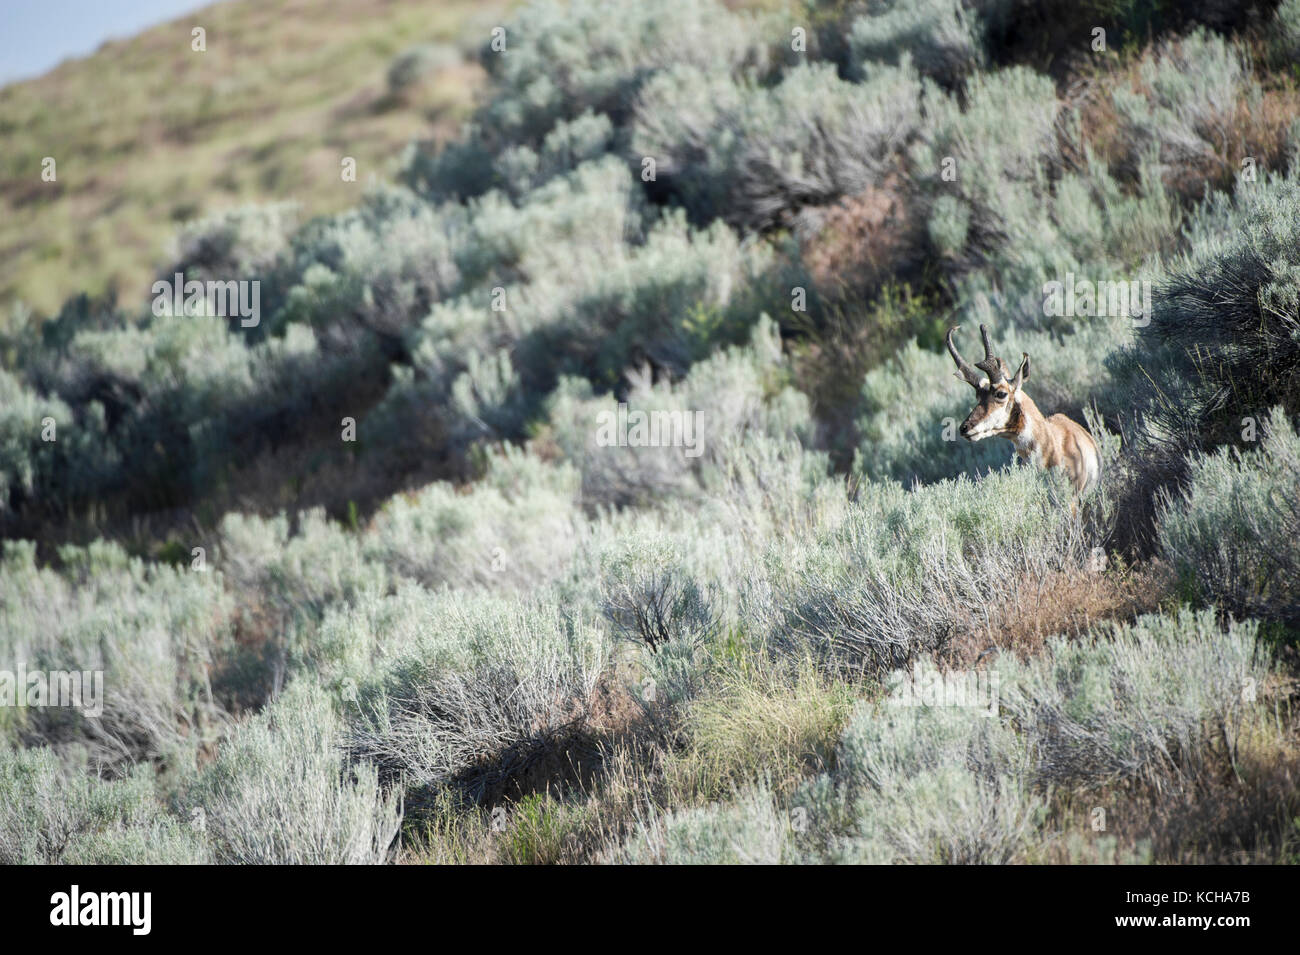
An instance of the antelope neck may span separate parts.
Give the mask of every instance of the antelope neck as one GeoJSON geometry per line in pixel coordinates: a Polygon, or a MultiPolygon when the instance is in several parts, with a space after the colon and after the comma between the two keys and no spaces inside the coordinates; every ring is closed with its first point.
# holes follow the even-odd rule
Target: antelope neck
{"type": "Polygon", "coordinates": [[[1042,429],[1043,417],[1030,397],[1021,390],[1014,402],[1007,429],[1008,435],[1016,445],[1021,454],[1030,454],[1038,447],[1042,429]]]}

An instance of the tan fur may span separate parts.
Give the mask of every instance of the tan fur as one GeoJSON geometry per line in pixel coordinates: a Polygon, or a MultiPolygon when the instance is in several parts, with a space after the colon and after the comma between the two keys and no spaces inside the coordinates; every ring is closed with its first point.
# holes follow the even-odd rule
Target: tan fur
{"type": "Polygon", "coordinates": [[[1013,442],[1017,454],[1046,468],[1061,468],[1066,470],[1077,493],[1083,494],[1093,489],[1100,480],[1100,453],[1094,440],[1086,429],[1062,413],[1044,417],[1033,401],[1023,390],[1023,381],[1028,379],[1028,355],[1016,376],[1011,377],[1005,362],[988,355],[987,328],[980,326],[986,342],[986,364],[980,365],[1001,380],[991,382],[987,376],[980,378],[970,366],[958,363],[960,377],[964,376],[976,391],[978,402],[960,427],[960,433],[968,440],[977,441],[987,437],[1003,437],[1013,442]]]}
{"type": "Polygon", "coordinates": [[[1016,403],[1019,409],[1019,430],[1003,435],[1016,443],[1016,453],[1023,459],[1031,459],[1036,452],[1044,468],[1062,468],[1066,470],[1077,492],[1082,494],[1092,489],[1099,477],[1100,465],[1098,449],[1090,433],[1075,421],[1060,413],[1045,418],[1030,397],[1021,390],[1017,395],[1016,403]]]}

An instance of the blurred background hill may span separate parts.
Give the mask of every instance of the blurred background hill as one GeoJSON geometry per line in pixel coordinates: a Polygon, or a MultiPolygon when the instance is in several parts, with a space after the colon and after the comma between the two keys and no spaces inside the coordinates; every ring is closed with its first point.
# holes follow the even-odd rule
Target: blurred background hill
{"type": "Polygon", "coordinates": [[[340,159],[350,155],[358,161],[358,183],[393,175],[403,147],[412,139],[446,140],[459,129],[485,76],[474,59],[475,47],[512,4],[455,0],[433,4],[404,0],[235,2],[215,3],[126,39],[114,40],[39,77],[0,86],[0,310],[20,301],[41,312],[51,312],[76,291],[138,304],[155,265],[166,257],[177,225],[216,209],[257,200],[294,201],[306,217],[353,204],[359,187],[340,181],[340,159]],[[394,57],[415,46],[436,47],[432,58],[396,91],[387,78],[394,57]],[[58,182],[42,182],[39,173],[45,156],[57,159],[58,182]],[[209,47],[203,54],[191,50],[191,29],[205,28],[209,47]]]}

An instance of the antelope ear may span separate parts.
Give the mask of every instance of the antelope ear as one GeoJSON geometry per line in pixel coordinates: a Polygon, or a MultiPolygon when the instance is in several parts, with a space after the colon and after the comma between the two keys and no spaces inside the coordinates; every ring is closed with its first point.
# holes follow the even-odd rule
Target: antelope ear
{"type": "Polygon", "coordinates": [[[1013,388],[1018,390],[1029,378],[1030,374],[1030,361],[1027,353],[1022,353],[1022,363],[1017,372],[1012,382],[1013,388]]]}

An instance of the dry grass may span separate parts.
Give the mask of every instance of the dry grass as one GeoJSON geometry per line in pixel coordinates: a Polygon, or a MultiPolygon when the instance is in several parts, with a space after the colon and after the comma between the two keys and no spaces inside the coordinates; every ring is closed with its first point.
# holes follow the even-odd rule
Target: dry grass
{"type": "Polygon", "coordinates": [[[955,667],[968,667],[992,650],[1012,652],[1023,660],[1042,652],[1046,639],[1055,634],[1080,635],[1097,623],[1108,621],[1129,622],[1141,614],[1156,611],[1172,592],[1174,582],[1168,567],[1156,560],[1136,567],[1113,566],[1099,572],[1053,572],[1023,575],[1019,580],[1000,584],[1005,588],[996,603],[984,608],[988,615],[955,636],[945,655],[945,662],[955,667]]]}
{"type": "Polygon", "coordinates": [[[855,698],[850,686],[821,676],[809,662],[790,672],[780,672],[764,661],[750,667],[724,673],[708,695],[692,704],[684,720],[685,748],[669,755],[664,768],[669,791],[676,795],[672,802],[683,804],[698,800],[706,802],[724,797],[762,777],[776,794],[789,793],[808,776],[829,771],[834,762],[835,749],[855,698]]]}

